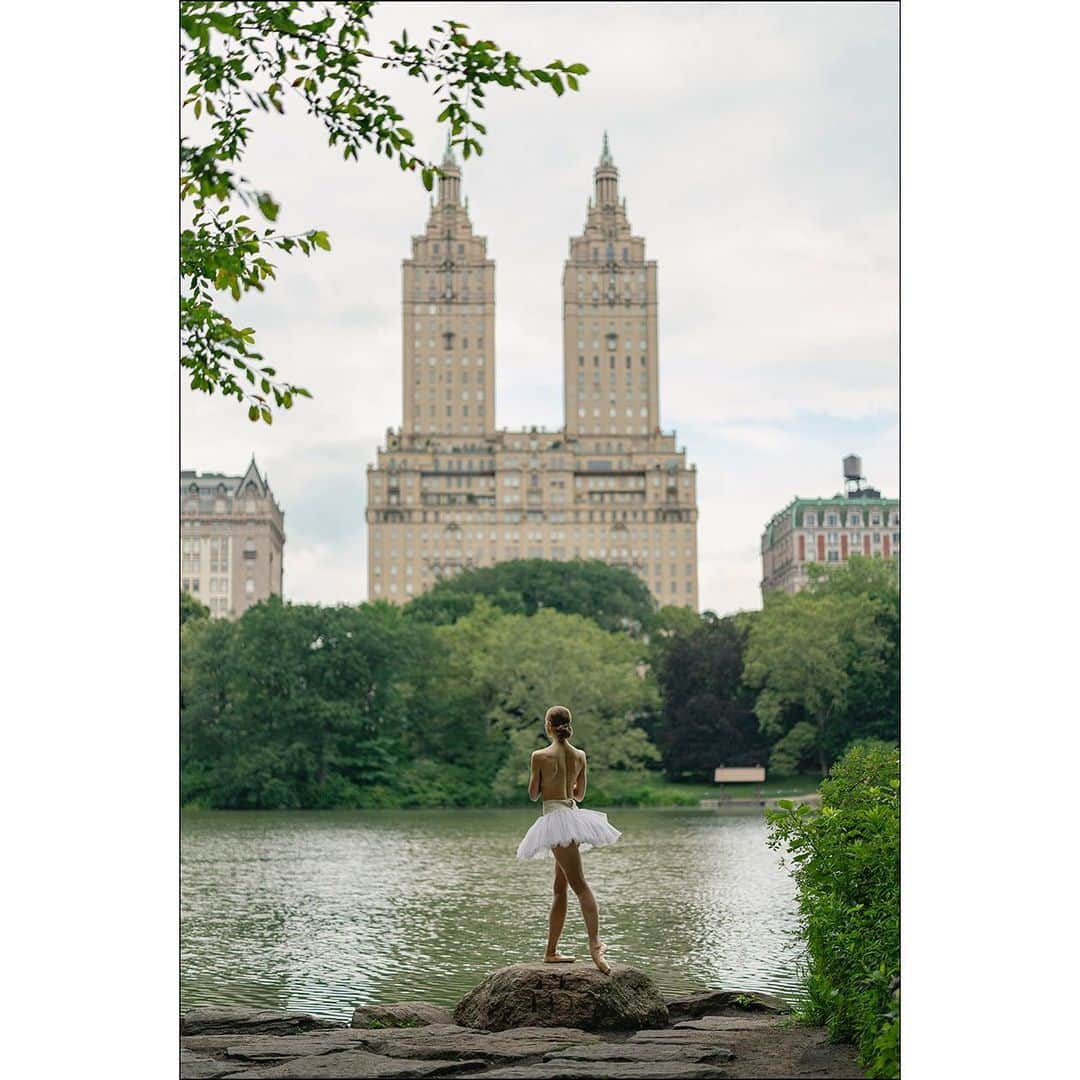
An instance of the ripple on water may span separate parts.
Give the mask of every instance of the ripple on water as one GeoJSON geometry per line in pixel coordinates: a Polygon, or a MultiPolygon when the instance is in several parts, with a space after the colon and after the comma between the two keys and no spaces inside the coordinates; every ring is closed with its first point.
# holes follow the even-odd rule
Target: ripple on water
{"type": "MultiPolygon", "coordinates": [[[[451,1006],[494,968],[540,955],[546,939],[552,863],[547,859],[524,864],[513,858],[517,843],[535,816],[535,810],[450,811],[198,812],[182,814],[181,877],[181,1005],[228,1004],[295,1009],[346,1021],[357,1004],[422,999],[451,1006]]],[[[667,996],[712,988],[764,990],[793,1000],[799,995],[797,915],[793,882],[766,843],[766,826],[760,815],[731,816],[693,811],[612,810],[609,815],[624,835],[614,847],[584,854],[589,879],[601,906],[602,931],[613,958],[646,969],[667,996]]],[[[587,958],[584,928],[572,898],[562,946],[587,958]]]]}

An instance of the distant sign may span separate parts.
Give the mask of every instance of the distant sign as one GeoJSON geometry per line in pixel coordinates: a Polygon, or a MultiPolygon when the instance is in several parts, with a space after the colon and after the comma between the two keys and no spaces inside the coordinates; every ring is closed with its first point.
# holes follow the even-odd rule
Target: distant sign
{"type": "Polygon", "coordinates": [[[760,783],[765,781],[765,767],[752,767],[732,768],[716,767],[714,777],[714,783],[737,782],[756,782],[760,783]]]}

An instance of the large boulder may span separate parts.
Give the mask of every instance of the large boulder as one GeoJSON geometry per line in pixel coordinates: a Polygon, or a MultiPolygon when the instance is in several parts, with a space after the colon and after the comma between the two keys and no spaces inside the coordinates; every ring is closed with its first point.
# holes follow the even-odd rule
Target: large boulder
{"type": "Polygon", "coordinates": [[[459,1002],[454,1014],[456,1024],[488,1031],[498,1031],[521,1027],[564,1027],[590,1030],[635,1030],[661,1027],[668,1022],[668,1011],[655,985],[644,972],[622,964],[612,964],[608,976],[589,964],[547,964],[538,962],[513,965],[497,970],[459,1002]]]}
{"type": "Polygon", "coordinates": [[[354,1011],[350,1026],[354,1028],[383,1028],[416,1027],[437,1024],[451,1024],[453,1019],[449,1009],[424,1002],[404,1002],[384,1005],[368,1005],[357,1007],[354,1011]]]}

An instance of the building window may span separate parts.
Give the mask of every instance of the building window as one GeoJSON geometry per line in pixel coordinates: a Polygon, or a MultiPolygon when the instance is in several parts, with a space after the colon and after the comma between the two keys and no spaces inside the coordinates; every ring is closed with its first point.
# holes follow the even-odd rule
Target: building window
{"type": "Polygon", "coordinates": [[[838,525],[838,515],[834,513],[826,514],[826,525],[833,526],[838,525]]]}
{"type": "Polygon", "coordinates": [[[255,583],[253,579],[249,578],[245,582],[245,593],[249,595],[254,594],[255,590],[255,583]]]}
{"type": "Polygon", "coordinates": [[[829,532],[827,538],[829,544],[835,545],[838,541],[838,534],[835,532],[829,532]]]}
{"type": "Polygon", "coordinates": [[[861,514],[857,511],[850,511],[848,517],[848,522],[849,526],[855,527],[861,525],[861,514]]]}
{"type": "Polygon", "coordinates": [[[804,526],[811,528],[816,527],[816,512],[806,511],[804,518],[804,526]]]}
{"type": "Polygon", "coordinates": [[[829,550],[827,553],[827,562],[839,562],[839,553],[835,550],[829,550]]]}

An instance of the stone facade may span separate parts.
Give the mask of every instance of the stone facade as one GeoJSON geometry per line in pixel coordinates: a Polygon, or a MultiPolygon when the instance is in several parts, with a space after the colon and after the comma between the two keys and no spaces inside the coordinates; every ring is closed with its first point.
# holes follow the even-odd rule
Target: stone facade
{"type": "Polygon", "coordinates": [[[826,498],[796,498],[770,520],[763,533],[761,543],[763,574],[761,585],[763,593],[779,589],[793,594],[805,587],[809,579],[807,568],[812,562],[824,565],[844,564],[851,554],[900,559],[900,499],[882,497],[876,489],[860,489],[826,498]]]}
{"type": "Polygon", "coordinates": [[[368,598],[402,603],[461,570],[518,558],[595,559],[629,568],[646,582],[659,603],[698,608],[696,467],[687,465],[685,449],[659,427],[656,262],[646,261],[644,239],[632,236],[606,137],[582,236],[572,238],[563,276],[565,426],[552,432],[536,426],[514,431],[495,428],[494,263],[486,256],[486,240],[473,234],[467,207],[460,204],[460,170],[449,152],[425,233],[413,239],[413,256],[403,263],[403,426],[388,430],[375,464],[368,467],[368,598]]]}
{"type": "Polygon", "coordinates": [[[241,476],[185,471],[180,472],[180,536],[181,586],[210,608],[213,617],[235,617],[254,604],[273,595],[282,595],[283,577],[284,516],[265,479],[259,473],[253,458],[246,472],[241,476]]]}

